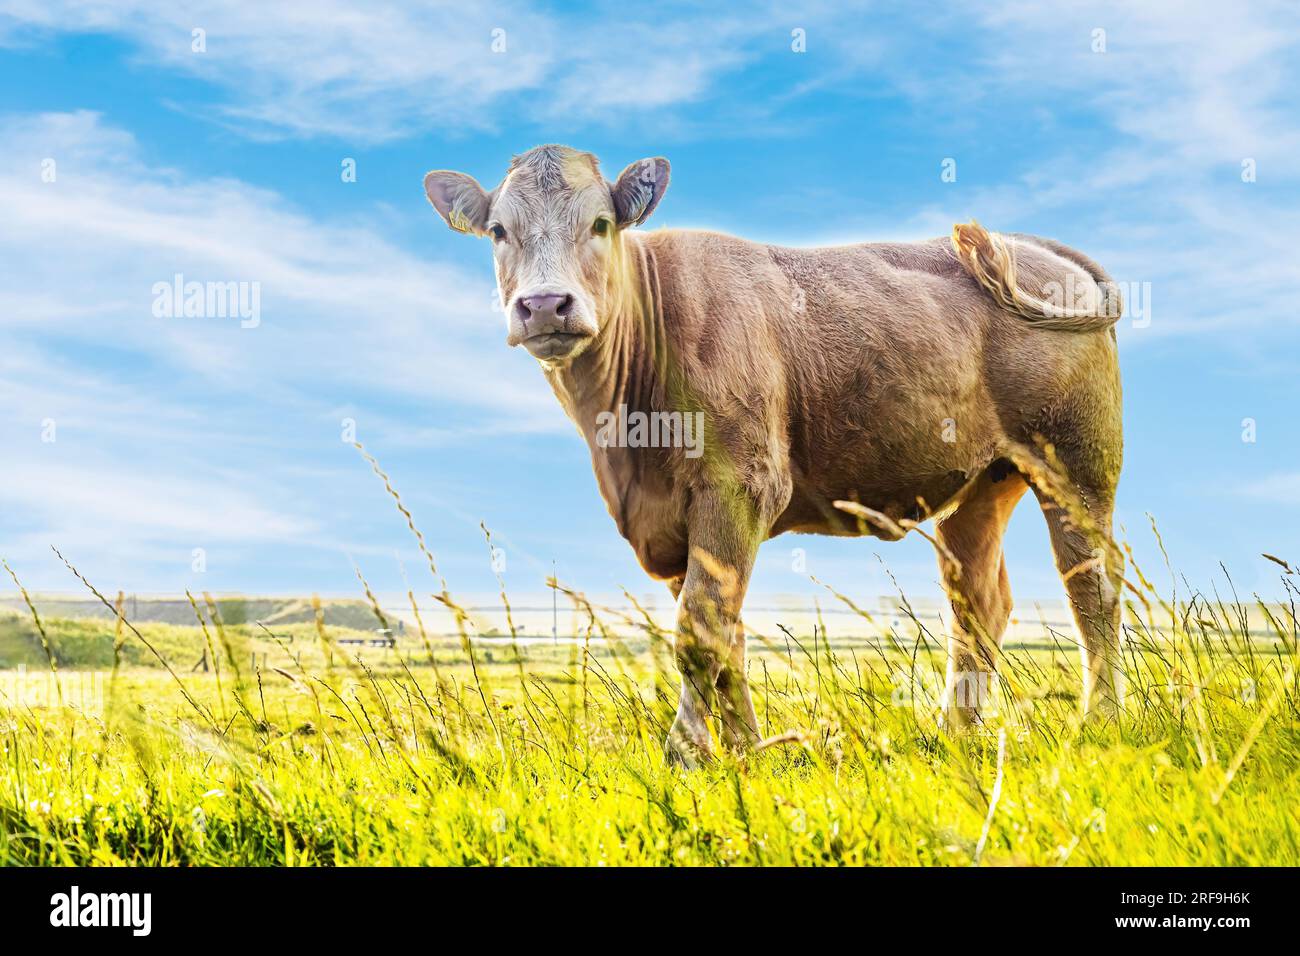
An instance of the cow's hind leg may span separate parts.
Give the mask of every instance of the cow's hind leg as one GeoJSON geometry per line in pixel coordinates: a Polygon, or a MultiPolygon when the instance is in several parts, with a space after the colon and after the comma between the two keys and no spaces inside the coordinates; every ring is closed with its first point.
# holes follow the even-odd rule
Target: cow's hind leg
{"type": "Polygon", "coordinates": [[[1035,487],[1047,522],[1056,564],[1066,588],[1081,638],[1080,649],[1083,673],[1083,709],[1085,714],[1096,717],[1114,716],[1122,705],[1124,693],[1120,644],[1121,613],[1120,592],[1123,579],[1122,557],[1111,536],[1114,492],[1079,486],[1077,501],[1065,506],[1053,499],[1049,492],[1035,487]]]}
{"type": "Polygon", "coordinates": [[[1122,461],[1122,431],[1119,381],[1113,336],[1093,339],[1095,375],[1078,383],[1067,400],[1034,430],[1050,448],[1033,453],[1039,464],[1030,470],[1034,488],[1047,521],[1056,564],[1066,588],[1080,634],[1083,671],[1083,709],[1085,714],[1104,717],[1118,712],[1123,701],[1120,600],[1124,567],[1123,555],[1112,538],[1113,509],[1122,461]]]}
{"type": "Polygon", "coordinates": [[[940,566],[954,615],[950,640],[943,706],[947,724],[956,730],[979,721],[981,706],[993,688],[1002,641],[1012,608],[1012,598],[1001,541],[1011,514],[1027,487],[1024,479],[1003,460],[988,468],[965,493],[956,509],[937,523],[936,536],[941,545],[940,566]]]}

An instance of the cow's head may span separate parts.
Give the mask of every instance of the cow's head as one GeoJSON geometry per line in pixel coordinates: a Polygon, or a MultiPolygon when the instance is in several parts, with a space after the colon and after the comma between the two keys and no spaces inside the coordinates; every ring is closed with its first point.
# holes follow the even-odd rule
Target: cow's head
{"type": "Polygon", "coordinates": [[[466,173],[439,170],[428,173],[423,181],[428,198],[452,230],[491,238],[500,297],[506,311],[509,346],[521,345],[547,365],[560,365],[579,355],[597,335],[610,310],[612,264],[621,258],[622,230],[645,221],[658,203],[669,182],[669,163],[663,158],[644,159],[629,165],[612,185],[604,179],[593,154],[548,144],[515,157],[504,180],[490,194],[466,173]]]}

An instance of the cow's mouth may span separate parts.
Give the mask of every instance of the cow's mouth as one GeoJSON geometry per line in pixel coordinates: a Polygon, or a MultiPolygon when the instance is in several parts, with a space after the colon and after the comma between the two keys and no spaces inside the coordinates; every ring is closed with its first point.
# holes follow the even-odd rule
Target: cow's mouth
{"type": "Polygon", "coordinates": [[[550,332],[531,336],[525,339],[522,344],[536,358],[547,361],[558,361],[573,357],[593,338],[586,333],[550,332]]]}

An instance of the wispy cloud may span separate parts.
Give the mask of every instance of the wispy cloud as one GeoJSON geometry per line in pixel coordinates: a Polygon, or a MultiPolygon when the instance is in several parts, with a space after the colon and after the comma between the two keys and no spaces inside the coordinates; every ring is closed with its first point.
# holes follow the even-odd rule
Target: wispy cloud
{"type": "Polygon", "coordinates": [[[189,2],[57,0],[49,3],[8,3],[0,14],[0,43],[20,44],[63,33],[112,35],[133,44],[139,64],[193,75],[223,92],[210,115],[251,136],[330,136],[384,140],[445,126],[463,131],[493,127],[506,118],[498,110],[524,104],[538,116],[616,119],[698,99],[717,78],[748,59],[754,39],[770,31],[772,13],[754,9],[742,16],[719,11],[689,11],[667,5],[641,21],[598,14],[588,10],[542,12],[522,3],[378,2],[361,7],[336,0],[305,5],[236,2],[217,5],[189,2]],[[195,51],[195,30],[202,30],[202,51],[195,51]]]}
{"type": "MultiPolygon", "coordinates": [[[[1137,292],[1149,283],[1146,315],[1131,315],[1121,328],[1131,346],[1160,342],[1172,336],[1237,334],[1227,346],[1246,350],[1294,331],[1300,319],[1291,303],[1300,280],[1300,261],[1293,253],[1300,202],[1294,156],[1300,149],[1300,115],[1292,105],[1300,76],[1300,13],[1293,4],[1265,2],[1225,19],[1216,3],[1201,2],[1039,4],[1011,1],[967,14],[930,17],[907,40],[886,46],[866,69],[923,112],[918,126],[940,143],[932,164],[937,181],[940,156],[955,157],[959,178],[908,216],[847,222],[832,235],[800,236],[793,241],[829,243],[948,234],[953,222],[975,217],[994,229],[1044,233],[1082,248],[1137,292]],[[1006,165],[994,173],[977,165],[991,153],[1006,165]],[[1245,161],[1253,163],[1254,181],[1242,181],[1245,161]],[[999,141],[1012,136],[1024,146],[1013,149],[999,141]]],[[[893,18],[883,28],[897,36],[899,24],[893,18]]]]}
{"type": "MultiPolygon", "coordinates": [[[[195,545],[243,555],[232,579],[257,589],[314,587],[337,566],[350,587],[345,553],[387,555],[406,530],[339,432],[346,417],[390,468],[419,513],[450,520],[439,558],[456,571],[482,563],[479,514],[543,563],[558,554],[585,586],[643,580],[596,498],[586,458],[530,359],[505,348],[485,251],[444,232],[418,194],[423,152],[478,170],[531,140],[568,139],[616,153],[625,138],[674,158],[675,187],[664,218],[791,244],[919,238],[974,215],[992,228],[1049,234],[1093,254],[1119,280],[1153,285],[1153,323],[1123,329],[1131,440],[1122,504],[1136,515],[1158,502],[1208,568],[1225,555],[1204,546],[1205,492],[1161,482],[1164,472],[1200,473],[1205,447],[1238,446],[1235,421],[1259,415],[1267,440],[1226,462],[1222,484],[1257,502],[1295,502],[1295,476],[1288,468],[1296,361],[1294,222],[1300,217],[1297,14],[1293,5],[1264,2],[1223,15],[1211,2],[1007,4],[973,10],[761,4],[723,12],[670,3],[646,8],[405,3],[284,5],[0,0],[0,46],[21,47],[20,69],[65,79],[77,71],[40,55],[54,46],[100,59],[122,85],[93,99],[102,114],[69,109],[78,94],[51,82],[38,101],[66,112],[0,116],[0,397],[0,446],[21,461],[0,492],[5,553],[31,557],[55,540],[130,586],[176,587],[195,545]],[[299,183],[264,165],[321,152],[317,139],[341,139],[414,171],[409,184],[365,185],[391,206],[335,205],[317,180],[299,183]],[[152,286],[173,277],[260,283],[262,323],[152,317],[152,286]],[[453,257],[437,262],[399,234],[417,206],[453,257]],[[191,167],[194,140],[177,147],[176,131],[222,146],[191,167]],[[958,158],[959,182],[939,185],[939,161],[958,158]],[[807,54],[790,50],[793,28],[807,30],[807,54]],[[1240,162],[1255,159],[1259,182],[1241,182],[1240,162]],[[40,441],[45,420],[57,422],[58,444],[40,441]],[[1223,409],[1228,428],[1192,421],[1223,409]],[[1093,53],[1093,29],[1106,30],[1106,53],[1093,53]],[[55,182],[41,181],[44,159],[58,163],[55,182]],[[206,52],[191,50],[193,29],[205,30],[206,52]],[[240,180],[194,170],[240,169],[240,180]],[[701,198],[709,174],[720,191],[701,198]]],[[[810,560],[858,553],[809,538],[810,560]]],[[[931,585],[934,568],[906,576],[931,585]]]]}
{"type": "MultiPolygon", "coordinates": [[[[503,344],[501,316],[494,309],[490,277],[416,257],[362,222],[318,220],[272,192],[232,180],[195,180],[139,162],[129,136],[86,112],[0,119],[0,203],[7,212],[0,226],[6,309],[3,321],[11,330],[26,329],[44,347],[62,340],[131,352],[215,387],[285,393],[323,380],[360,389],[489,409],[526,430],[537,427],[530,414],[546,391],[536,376],[521,376],[503,344]],[[177,273],[194,280],[258,282],[263,312],[257,329],[241,329],[237,320],[154,317],[154,283],[171,282],[177,273]],[[55,160],[56,181],[42,181],[41,161],[55,160]]],[[[412,185],[412,203],[421,202],[417,182],[412,185]]]]}
{"type": "Polygon", "coordinates": [[[490,277],[417,257],[387,240],[366,222],[316,219],[273,192],[230,179],[204,180],[143,163],[132,137],[89,112],[0,117],[0,329],[7,345],[0,352],[0,442],[11,459],[0,492],[7,555],[35,560],[51,542],[69,546],[95,571],[166,560],[170,586],[187,570],[190,547],[274,541],[339,549],[350,531],[317,517],[321,499],[302,496],[289,451],[304,427],[314,430],[316,446],[340,441],[343,418],[356,419],[359,437],[407,447],[472,441],[485,436],[569,428],[530,361],[505,347],[501,316],[493,310],[490,277]],[[234,318],[158,318],[152,313],[153,287],[179,273],[190,279],[260,283],[261,324],[244,330],[234,318]],[[54,159],[54,182],[42,180],[44,159],[54,159]]]}
{"type": "MultiPolygon", "coordinates": [[[[1283,2],[1252,4],[1224,18],[1221,7],[1213,2],[1093,3],[1075,2],[1046,6],[1022,0],[987,8],[983,15],[989,27],[1011,40],[989,59],[1000,90],[1033,91],[1040,97],[1068,91],[1110,118],[1117,132],[1147,146],[1140,160],[1126,164],[1126,172],[1139,179],[1212,168],[1236,168],[1243,157],[1254,157],[1271,168],[1270,176],[1297,176],[1290,158],[1300,144],[1300,126],[1290,102],[1300,65],[1300,17],[1294,4],[1283,2]],[[1093,52],[1093,32],[1104,31],[1105,53],[1093,52]]],[[[1115,144],[1102,144],[1103,154],[1115,144]]]]}
{"type": "Polygon", "coordinates": [[[1300,505],[1300,471],[1275,473],[1245,485],[1242,491],[1247,497],[1260,500],[1274,505],[1291,506],[1300,505]]]}

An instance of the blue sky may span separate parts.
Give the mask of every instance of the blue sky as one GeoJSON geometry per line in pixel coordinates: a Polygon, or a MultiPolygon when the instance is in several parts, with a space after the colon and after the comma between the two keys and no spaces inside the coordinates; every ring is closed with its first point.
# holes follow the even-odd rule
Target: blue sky
{"type": "MultiPolygon", "coordinates": [[[[1300,156],[1300,25],[1294,5],[1261,3],[1226,14],[1212,3],[995,4],[968,11],[774,4],[705,11],[678,4],[548,6],[368,3],[364,16],[339,5],[0,3],[0,442],[8,466],[0,486],[0,551],[34,590],[76,589],[48,548],[54,543],[105,590],[354,594],[354,559],[380,591],[403,588],[399,561],[415,578],[420,558],[390,500],[341,433],[344,418],[395,478],[456,591],[485,595],[494,589],[478,522],[485,519],[505,551],[507,584],[516,595],[539,595],[553,559],[563,579],[596,594],[652,590],[598,499],[587,453],[527,354],[506,348],[486,245],[449,232],[424,200],[420,179],[428,168],[457,167],[495,185],[513,153],[553,140],[595,151],[610,176],[636,158],[667,155],[673,184],[647,227],[707,227],[789,245],[942,236],[959,219],[1055,237],[1098,258],[1118,281],[1149,289],[1149,318],[1120,323],[1127,444],[1118,515],[1148,572],[1160,567],[1145,515],[1155,515],[1177,569],[1204,586],[1225,562],[1241,590],[1276,591],[1261,550],[1300,558],[1300,318],[1297,314],[1300,156]],[[154,317],[152,287],[179,272],[188,279],[260,283],[262,322],[154,317]],[[206,571],[192,571],[193,548],[205,549],[206,571]],[[356,160],[356,183],[340,176],[346,158],[356,160]],[[956,160],[956,182],[940,179],[947,158],[956,160]],[[192,50],[193,29],[205,30],[206,51],[192,50]]],[[[860,596],[891,590],[877,553],[910,594],[939,593],[928,545],[783,537],[764,546],[752,593],[811,594],[815,587],[791,568],[791,548],[805,548],[808,572],[860,596]]],[[[1040,515],[1027,500],[1007,538],[1012,584],[1020,600],[1060,597],[1040,515]]]]}

